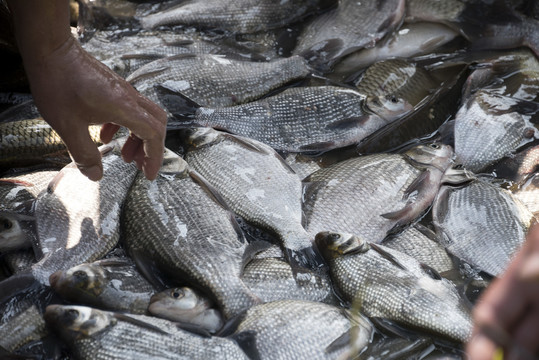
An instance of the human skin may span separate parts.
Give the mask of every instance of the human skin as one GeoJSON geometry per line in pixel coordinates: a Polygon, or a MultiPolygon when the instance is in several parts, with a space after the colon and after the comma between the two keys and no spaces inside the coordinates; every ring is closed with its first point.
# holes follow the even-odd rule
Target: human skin
{"type": "Polygon", "coordinates": [[[15,35],[34,100],[42,116],[60,136],[65,143],[71,156],[82,173],[92,180],[99,180],[103,175],[101,156],[88,131],[88,125],[102,124],[100,136],[104,143],[109,143],[121,125],[130,129],[131,134],[122,148],[122,157],[127,162],[134,161],[150,181],[155,179],[163,158],[167,116],[162,109],[141,95],[127,82],[83,50],[77,40],[71,36],[69,21],[69,0],[7,0],[11,12],[15,35]]]}
{"type": "Polygon", "coordinates": [[[474,324],[473,336],[465,348],[470,360],[479,360],[500,358],[503,351],[503,359],[537,359],[539,355],[539,225],[535,224],[529,231],[526,242],[513,259],[503,276],[493,282],[483,294],[473,312],[474,324]]]}

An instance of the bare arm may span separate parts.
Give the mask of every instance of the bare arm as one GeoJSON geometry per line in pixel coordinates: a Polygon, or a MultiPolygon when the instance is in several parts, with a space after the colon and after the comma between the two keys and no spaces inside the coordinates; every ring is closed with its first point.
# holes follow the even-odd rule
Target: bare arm
{"type": "Polygon", "coordinates": [[[70,33],[69,20],[69,0],[7,0],[12,14],[17,41],[36,104],[44,118],[58,133],[65,142],[72,157],[83,174],[94,180],[101,179],[103,171],[100,155],[88,132],[88,126],[92,124],[104,124],[101,131],[101,138],[105,143],[110,141],[120,125],[130,128],[132,134],[122,149],[122,154],[125,161],[130,162],[134,160],[139,168],[143,170],[147,178],[154,179],[162,162],[166,129],[166,114],[162,109],[141,95],[123,79],[84,51],[70,33]]]}

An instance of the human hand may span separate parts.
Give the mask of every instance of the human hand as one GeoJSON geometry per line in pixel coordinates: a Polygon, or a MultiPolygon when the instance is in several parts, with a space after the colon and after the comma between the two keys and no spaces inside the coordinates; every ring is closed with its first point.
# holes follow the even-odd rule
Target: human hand
{"type": "Polygon", "coordinates": [[[92,124],[103,124],[101,131],[101,138],[104,143],[110,142],[120,125],[131,129],[131,134],[122,149],[122,156],[126,162],[135,161],[139,169],[143,170],[148,179],[154,179],[162,163],[167,120],[166,113],[155,104],[142,96],[127,82],[83,50],[74,38],[69,37],[67,41],[51,53],[37,61],[25,59],[25,68],[30,80],[31,88],[36,104],[44,118],[63,139],[73,159],[82,173],[92,180],[97,180],[102,177],[103,171],[100,155],[96,145],[92,142],[87,127],[92,124]]]}
{"type": "Polygon", "coordinates": [[[494,359],[539,359],[539,225],[534,225],[529,231],[526,242],[511,262],[503,276],[493,282],[481,297],[473,312],[474,324],[474,329],[472,337],[466,348],[469,359],[473,360],[494,359]]]}

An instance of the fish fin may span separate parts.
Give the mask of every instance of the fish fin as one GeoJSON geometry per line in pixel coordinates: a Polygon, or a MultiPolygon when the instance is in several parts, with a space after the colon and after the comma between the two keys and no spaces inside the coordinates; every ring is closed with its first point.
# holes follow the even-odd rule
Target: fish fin
{"type": "Polygon", "coordinates": [[[107,267],[124,266],[128,266],[133,265],[133,262],[127,258],[108,258],[106,259],[102,259],[95,262],[97,264],[101,266],[107,267]]]}
{"type": "Polygon", "coordinates": [[[406,218],[408,214],[411,210],[411,205],[406,205],[406,206],[399,210],[382,214],[380,216],[390,220],[398,220],[398,224],[400,221],[400,219],[406,218]]]}
{"type": "Polygon", "coordinates": [[[288,248],[284,248],[283,252],[286,258],[292,269],[293,274],[296,281],[300,282],[305,279],[302,278],[308,275],[310,281],[310,276],[314,274],[309,270],[316,270],[325,265],[325,262],[320,254],[312,246],[298,250],[293,250],[288,248]]]}
{"type": "Polygon", "coordinates": [[[392,263],[396,266],[403,270],[407,270],[407,268],[400,263],[395,257],[379,246],[373,243],[369,243],[370,247],[377,252],[383,257],[392,263]]]}
{"type": "Polygon", "coordinates": [[[299,55],[305,58],[311,67],[320,72],[325,73],[331,70],[331,63],[334,58],[342,52],[344,44],[343,40],[338,38],[332,38],[318,43],[308,49],[303,51],[299,55]]]}
{"type": "Polygon", "coordinates": [[[300,146],[299,149],[302,152],[323,152],[331,150],[337,147],[337,143],[334,141],[327,141],[323,142],[318,142],[300,146]]]}
{"type": "Polygon", "coordinates": [[[437,241],[437,238],[435,232],[426,226],[419,223],[416,223],[413,227],[426,237],[431,240],[435,242],[437,241]]]}
{"type": "Polygon", "coordinates": [[[220,330],[215,334],[215,336],[224,337],[228,337],[232,335],[237,329],[239,325],[243,322],[246,316],[247,310],[245,310],[240,313],[234,316],[227,320],[220,330]]]}
{"type": "Polygon", "coordinates": [[[156,75],[163,73],[165,71],[170,69],[170,66],[166,65],[162,65],[162,66],[148,70],[144,68],[140,68],[135,72],[127,77],[126,80],[127,81],[132,84],[135,82],[143,80],[147,78],[153,77],[156,75]],[[145,71],[142,70],[147,70],[145,71]]]}
{"type": "Polygon", "coordinates": [[[460,164],[455,164],[444,172],[441,180],[441,184],[452,185],[456,186],[457,185],[461,185],[474,180],[478,177],[472,172],[466,169],[460,164]]]}
{"type": "Polygon", "coordinates": [[[270,154],[270,152],[255,141],[249,138],[241,136],[237,136],[232,134],[223,132],[223,136],[233,141],[249,150],[264,154],[270,154]]]}
{"type": "Polygon", "coordinates": [[[424,273],[434,280],[441,280],[442,278],[442,277],[437,270],[426,264],[422,263],[420,263],[420,266],[424,273]]]}
{"type": "Polygon", "coordinates": [[[54,193],[55,190],[58,185],[63,177],[64,177],[64,172],[60,171],[59,171],[49,183],[46,191],[50,194],[54,193]]]}
{"type": "Polygon", "coordinates": [[[137,319],[134,318],[126,314],[122,313],[114,313],[113,317],[119,320],[131,323],[138,326],[146,328],[165,335],[170,335],[170,333],[150,323],[137,319]]]}
{"type": "Polygon", "coordinates": [[[256,240],[251,242],[250,242],[248,246],[247,246],[243,255],[243,262],[244,266],[247,264],[259,253],[270,248],[273,244],[267,241],[261,240],[256,240]]]}
{"type": "Polygon", "coordinates": [[[198,56],[197,54],[191,53],[186,53],[182,54],[179,54],[167,57],[167,60],[171,60],[169,61],[175,60],[190,59],[197,58],[198,56]]]}
{"type": "Polygon", "coordinates": [[[352,335],[350,330],[348,330],[335,339],[332,343],[327,346],[324,351],[326,354],[345,348],[351,343],[352,339],[352,335]]]}
{"type": "Polygon", "coordinates": [[[185,39],[185,40],[166,41],[164,41],[165,45],[170,46],[177,46],[181,47],[182,46],[186,46],[194,44],[194,41],[185,39]]]}
{"type": "Polygon", "coordinates": [[[157,269],[157,265],[155,261],[149,257],[145,251],[141,249],[130,249],[129,253],[135,264],[137,269],[143,276],[156,290],[161,291],[168,289],[169,287],[160,275],[161,271],[157,269]]]}
{"type": "Polygon", "coordinates": [[[428,182],[430,179],[431,172],[427,170],[425,170],[418,176],[417,176],[407,188],[404,192],[405,199],[406,198],[408,198],[412,193],[416,191],[418,192],[425,186],[425,182],[428,182]]]}
{"type": "Polygon", "coordinates": [[[190,177],[204,189],[216,202],[226,210],[230,211],[232,213],[228,205],[222,196],[215,187],[208,182],[203,176],[194,170],[190,170],[189,173],[190,177]]]}
{"type": "Polygon", "coordinates": [[[413,339],[417,337],[415,333],[411,331],[407,328],[402,327],[393,321],[386,318],[374,317],[370,317],[371,322],[373,323],[378,330],[385,334],[391,335],[395,335],[402,338],[409,339],[413,339]]]}
{"type": "Polygon", "coordinates": [[[149,60],[153,61],[161,59],[165,57],[165,55],[157,54],[123,54],[120,59],[127,60],[132,59],[149,60]]]}
{"type": "Polygon", "coordinates": [[[357,117],[353,117],[341,119],[328,123],[324,128],[328,130],[337,130],[344,131],[358,127],[364,124],[371,116],[366,114],[365,116],[357,117]]]}
{"type": "Polygon", "coordinates": [[[205,338],[211,338],[211,333],[207,330],[202,327],[201,326],[188,323],[179,322],[175,322],[176,327],[182,330],[184,330],[201,336],[205,338]]]}
{"type": "Polygon", "coordinates": [[[256,346],[256,337],[257,333],[253,330],[248,330],[232,335],[231,337],[239,346],[242,349],[249,359],[254,360],[258,360],[262,359],[258,350],[256,346]]]}

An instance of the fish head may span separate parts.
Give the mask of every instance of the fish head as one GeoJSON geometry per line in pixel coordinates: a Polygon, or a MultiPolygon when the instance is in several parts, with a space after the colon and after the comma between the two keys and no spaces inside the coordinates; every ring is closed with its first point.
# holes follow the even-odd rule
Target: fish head
{"type": "Polygon", "coordinates": [[[185,144],[191,148],[198,148],[203,146],[209,144],[213,143],[221,134],[220,132],[210,127],[194,127],[192,128],[181,129],[180,133],[180,137],[185,144]]]}
{"type": "Polygon", "coordinates": [[[27,231],[31,231],[27,222],[36,220],[34,218],[8,211],[0,211],[0,252],[28,248],[32,246],[30,238],[27,231]]]}
{"type": "Polygon", "coordinates": [[[434,142],[427,144],[421,144],[413,147],[406,151],[404,155],[409,160],[415,165],[421,165],[425,167],[434,167],[443,172],[451,165],[454,154],[452,147],[450,145],[434,142]]]}
{"type": "Polygon", "coordinates": [[[191,314],[190,316],[194,315],[209,308],[210,306],[209,301],[198,295],[195,291],[188,287],[176,288],[168,289],[153,295],[150,300],[150,304],[148,309],[150,313],[158,315],[167,312],[173,312],[177,314],[191,314]]]}
{"type": "Polygon", "coordinates": [[[50,305],[46,307],[44,318],[46,323],[50,325],[52,329],[59,332],[63,338],[72,339],[78,339],[92,336],[97,333],[116,323],[116,320],[109,313],[88,307],[82,306],[50,305]]]}
{"type": "Polygon", "coordinates": [[[339,256],[354,253],[363,253],[369,249],[369,243],[354,234],[325,231],[318,233],[315,237],[315,243],[317,247],[327,261],[339,256]]]}
{"type": "Polygon", "coordinates": [[[382,118],[387,121],[392,121],[402,117],[410,112],[414,109],[414,106],[405,99],[394,94],[388,94],[386,95],[368,96],[365,101],[365,107],[371,112],[376,114],[382,118]]]}
{"type": "Polygon", "coordinates": [[[82,264],[66,270],[59,270],[50,275],[49,281],[53,289],[64,297],[70,299],[85,299],[90,301],[100,295],[106,287],[107,283],[107,277],[103,268],[99,266],[90,264],[82,264]]]}

